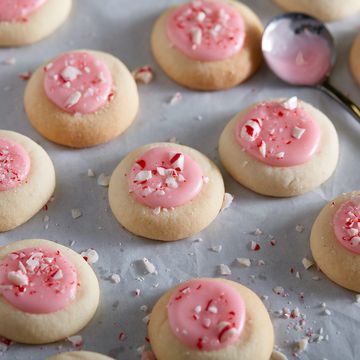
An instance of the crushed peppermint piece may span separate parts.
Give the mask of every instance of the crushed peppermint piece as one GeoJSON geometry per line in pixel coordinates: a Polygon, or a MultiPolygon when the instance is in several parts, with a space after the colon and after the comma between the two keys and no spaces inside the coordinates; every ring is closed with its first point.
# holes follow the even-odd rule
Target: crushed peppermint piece
{"type": "Polygon", "coordinates": [[[61,76],[64,81],[70,81],[70,82],[74,80],[80,75],[83,73],[77,68],[72,66],[68,66],[61,72],[61,76]]]}
{"type": "Polygon", "coordinates": [[[261,132],[263,124],[261,119],[255,118],[257,119],[252,119],[247,121],[244,125],[241,130],[241,137],[245,139],[250,142],[252,142],[256,140],[259,136],[261,132]]]}
{"type": "Polygon", "coordinates": [[[113,283],[118,284],[121,282],[121,278],[120,275],[119,275],[115,273],[110,276],[112,277],[110,277],[113,283]]]}
{"type": "Polygon", "coordinates": [[[314,262],[306,258],[303,258],[302,261],[302,263],[305,269],[307,270],[314,265],[314,262]]]}
{"type": "Polygon", "coordinates": [[[69,109],[70,108],[77,104],[80,100],[82,96],[81,92],[77,91],[73,92],[68,98],[65,103],[65,108],[69,109]]]}
{"type": "Polygon", "coordinates": [[[253,235],[258,236],[263,234],[263,231],[261,229],[257,228],[253,233],[253,235]]]}
{"type": "Polygon", "coordinates": [[[292,135],[291,133],[292,137],[293,137],[299,140],[304,134],[306,130],[307,129],[297,127],[296,125],[292,131],[292,135]]]}
{"type": "Polygon", "coordinates": [[[32,72],[28,71],[24,72],[23,72],[19,74],[19,78],[22,80],[26,81],[29,80],[32,75],[32,72]]]}
{"type": "Polygon", "coordinates": [[[108,176],[103,173],[101,173],[97,179],[97,183],[99,186],[108,187],[109,185],[111,176],[108,176]]]}
{"type": "Polygon", "coordinates": [[[90,264],[94,264],[94,263],[98,262],[99,258],[99,256],[96,250],[90,248],[90,249],[87,250],[81,253],[81,255],[84,259],[86,261],[90,264]]]}
{"type": "Polygon", "coordinates": [[[288,110],[295,110],[298,106],[298,98],[295,96],[292,97],[283,102],[283,107],[288,110]]]}
{"type": "Polygon", "coordinates": [[[78,208],[73,208],[71,211],[71,215],[73,219],[76,219],[82,216],[82,211],[78,208]]]}
{"type": "Polygon", "coordinates": [[[279,152],[275,154],[275,157],[278,159],[283,159],[285,155],[285,152],[279,152]]]}
{"type": "Polygon", "coordinates": [[[237,263],[242,266],[245,267],[250,267],[251,265],[251,260],[248,258],[236,258],[237,263]]]}
{"type": "Polygon", "coordinates": [[[144,257],[142,260],[143,266],[147,273],[152,274],[157,274],[157,272],[156,268],[153,263],[151,263],[148,259],[144,257]]]}
{"type": "Polygon", "coordinates": [[[198,27],[193,27],[195,28],[191,29],[191,35],[193,47],[195,50],[198,45],[201,45],[202,41],[202,30],[198,27]]]}
{"type": "Polygon", "coordinates": [[[324,312],[324,315],[330,316],[332,314],[330,310],[328,309],[324,309],[323,314],[324,312]]]}
{"type": "Polygon", "coordinates": [[[208,249],[214,252],[219,253],[222,251],[222,245],[215,245],[211,247],[208,249]]]}
{"type": "Polygon", "coordinates": [[[73,335],[75,336],[71,336],[66,339],[75,347],[78,348],[82,346],[83,344],[83,339],[81,335],[73,335]]]}
{"type": "Polygon", "coordinates": [[[250,249],[253,251],[259,251],[261,248],[259,244],[254,241],[251,241],[250,244],[250,249]]]}
{"type": "Polygon", "coordinates": [[[232,273],[230,269],[227,265],[224,264],[220,264],[219,267],[219,274],[223,276],[230,276],[232,273]]]}
{"type": "Polygon", "coordinates": [[[231,205],[233,201],[234,197],[233,195],[229,193],[225,193],[222,205],[220,211],[221,212],[229,208],[231,205]]]}
{"type": "Polygon", "coordinates": [[[21,270],[17,270],[19,271],[12,271],[8,272],[8,280],[12,282],[11,283],[17,286],[25,286],[29,285],[29,279],[27,275],[21,270]]]}
{"type": "Polygon", "coordinates": [[[176,93],[169,99],[168,104],[171,105],[175,105],[179,103],[182,99],[182,94],[179,92],[176,93]]]}
{"type": "Polygon", "coordinates": [[[146,65],[132,71],[132,75],[134,79],[137,83],[145,84],[146,85],[150,83],[153,79],[154,78],[154,74],[153,70],[150,66],[146,65]]]}
{"type": "Polygon", "coordinates": [[[266,145],[265,141],[261,140],[260,144],[258,148],[259,148],[259,151],[262,157],[265,158],[266,156],[266,145]]]}
{"type": "Polygon", "coordinates": [[[283,287],[279,286],[275,286],[277,287],[273,288],[274,293],[278,295],[283,296],[285,295],[285,291],[283,287]]]}

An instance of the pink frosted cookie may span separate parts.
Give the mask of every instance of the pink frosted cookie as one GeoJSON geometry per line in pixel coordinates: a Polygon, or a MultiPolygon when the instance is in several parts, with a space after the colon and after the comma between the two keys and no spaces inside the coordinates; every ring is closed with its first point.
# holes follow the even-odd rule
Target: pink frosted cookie
{"type": "Polygon", "coordinates": [[[272,351],[274,339],[272,324],[266,309],[259,298],[249,289],[235,282],[221,279],[208,279],[204,278],[191,280],[181,284],[170,290],[161,297],[154,307],[152,311],[148,328],[151,345],[158,360],[172,359],[176,360],[191,359],[196,359],[223,360],[268,360],[272,351]]]}
{"type": "Polygon", "coordinates": [[[55,174],[53,165],[47,153],[40,146],[30,139],[18,133],[2,130],[0,130],[0,232],[8,231],[26,222],[38,212],[48,201],[54,192],[55,184],[55,174]]]}
{"type": "Polygon", "coordinates": [[[241,184],[256,192],[266,195],[281,197],[294,196],[310,191],[320,185],[328,179],[336,168],[339,150],[337,134],[335,129],[330,120],[322,113],[310,105],[293,97],[287,100],[279,99],[255,104],[244,110],[234,117],[225,128],[220,138],[219,149],[221,160],[228,172],[241,184]]]}
{"type": "Polygon", "coordinates": [[[96,276],[89,265],[81,256],[70,249],[50,241],[35,239],[18,241],[0,248],[0,334],[9,339],[19,342],[31,344],[42,344],[61,340],[80,331],[93,317],[99,302],[99,288],[96,276]]]}
{"type": "Polygon", "coordinates": [[[260,41],[263,28],[259,19],[249,8],[242,4],[231,0],[196,0],[171,8],[163,13],[157,21],[154,27],[151,41],[153,54],[160,65],[167,75],[177,82],[190,88],[202,90],[218,90],[235,86],[244,81],[256,71],[261,61],[260,41]]]}
{"type": "Polygon", "coordinates": [[[67,18],[71,10],[72,0],[0,0],[0,46],[17,46],[30,44],[43,39],[55,31],[67,18]]]}
{"type": "Polygon", "coordinates": [[[221,174],[215,164],[198,151],[188,147],[170,143],[157,143],[143,146],[128,154],[121,162],[112,174],[109,189],[109,199],[111,208],[118,221],[127,229],[137,235],[152,239],[168,241],[181,239],[197,233],[206,227],[215,219],[221,208],[224,196],[224,186],[221,174]]]}
{"type": "Polygon", "coordinates": [[[25,94],[25,108],[32,125],[44,136],[50,140],[63,145],[79,148],[92,146],[109,141],[124,132],[131,124],[135,118],[138,108],[138,96],[136,84],[127,68],[116,58],[109,54],[86,50],[78,50],[60,55],[37,70],[28,83],[25,94]]]}
{"type": "Polygon", "coordinates": [[[313,226],[311,234],[310,243],[312,253],[315,260],[320,269],[332,280],[341,286],[360,293],[360,191],[354,191],[340,196],[329,203],[322,209],[313,226]]]}

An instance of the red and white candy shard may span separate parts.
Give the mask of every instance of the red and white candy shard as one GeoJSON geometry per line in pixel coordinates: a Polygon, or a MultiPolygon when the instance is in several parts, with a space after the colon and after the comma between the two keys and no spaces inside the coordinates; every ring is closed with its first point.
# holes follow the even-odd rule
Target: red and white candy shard
{"type": "Polygon", "coordinates": [[[335,214],[332,223],[335,234],[337,239],[344,247],[353,252],[360,255],[360,197],[356,196],[350,200],[343,203],[339,208],[335,214]]]}
{"type": "Polygon", "coordinates": [[[288,110],[295,110],[298,106],[298,98],[295,96],[292,97],[283,102],[283,107],[288,110]]]}
{"type": "Polygon", "coordinates": [[[136,69],[132,72],[133,77],[136,82],[143,84],[148,84],[152,81],[154,77],[154,73],[152,68],[151,67],[146,65],[146,66],[141,67],[136,69]]]}
{"type": "Polygon", "coordinates": [[[259,136],[261,132],[262,126],[263,124],[261,119],[251,119],[246,122],[242,128],[241,133],[241,137],[247,140],[252,142],[256,140],[259,136]]]}

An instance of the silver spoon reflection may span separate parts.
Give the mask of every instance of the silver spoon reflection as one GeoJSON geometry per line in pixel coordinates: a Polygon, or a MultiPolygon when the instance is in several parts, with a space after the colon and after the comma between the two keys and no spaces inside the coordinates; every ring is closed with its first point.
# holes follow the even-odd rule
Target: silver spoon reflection
{"type": "Polygon", "coordinates": [[[332,68],[336,60],[336,54],[333,37],[323,23],[315,18],[301,13],[288,13],[275,17],[266,27],[262,39],[262,51],[265,59],[270,69],[281,79],[286,82],[294,85],[307,86],[313,86],[323,91],[351,112],[360,123],[360,108],[342,93],[331,85],[329,81],[329,76],[332,68]]]}

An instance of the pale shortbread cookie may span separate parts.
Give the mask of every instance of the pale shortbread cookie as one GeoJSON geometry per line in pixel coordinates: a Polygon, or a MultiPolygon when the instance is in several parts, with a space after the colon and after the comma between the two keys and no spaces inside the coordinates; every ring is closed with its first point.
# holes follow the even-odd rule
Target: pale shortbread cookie
{"type": "Polygon", "coordinates": [[[47,240],[38,239],[24,240],[15,242],[0,248],[0,263],[7,254],[26,248],[40,247],[47,248],[52,248],[58,250],[75,266],[79,285],[77,288],[75,299],[68,306],[63,309],[53,313],[43,314],[33,314],[20,311],[0,296],[0,335],[17,342],[29,344],[44,344],[54,342],[76,334],[87,325],[94,315],[99,303],[99,286],[97,278],[93,270],[81,256],[72,250],[66,247],[47,240]]]}
{"type": "Polygon", "coordinates": [[[356,14],[360,9],[360,0],[347,0],[345,4],[344,1],[340,0],[272,0],[285,10],[291,12],[300,12],[305,13],[324,21],[333,21],[341,19],[356,14]]]}
{"type": "Polygon", "coordinates": [[[37,131],[49,140],[59,144],[75,148],[80,148],[94,146],[108,141],[118,136],[126,130],[134,120],[138,110],[139,102],[137,87],[135,82],[129,71],[121,61],[112,55],[103,52],[84,50],[76,50],[76,52],[83,52],[88,53],[103,61],[109,68],[112,76],[114,93],[113,99],[93,113],[83,114],[79,116],[64,111],[52,102],[47,96],[44,89],[44,66],[39,67],[28,82],[25,92],[25,109],[30,121],[37,131]]]}
{"type": "Polygon", "coordinates": [[[349,58],[350,63],[350,67],[352,71],[352,73],[354,77],[360,86],[360,33],[359,33],[356,38],[352,47],[350,54],[350,60],[349,58]]]}
{"type": "Polygon", "coordinates": [[[235,343],[216,351],[199,351],[187,347],[174,336],[169,324],[167,312],[167,305],[172,294],[184,284],[181,284],[165,293],[158,301],[153,308],[150,318],[148,329],[150,341],[153,350],[158,360],[184,360],[188,359],[197,360],[266,360],[270,359],[274,344],[274,333],[272,324],[270,318],[266,309],[262,302],[256,294],[244,286],[235,282],[223,279],[205,279],[207,280],[223,282],[237,290],[245,302],[246,310],[246,318],[243,330],[239,339],[235,343]]]}
{"type": "Polygon", "coordinates": [[[155,58],[161,67],[168,76],[181,85],[194,89],[201,90],[219,90],[233,87],[243,82],[256,72],[262,60],[261,45],[260,45],[263,28],[262,23],[254,12],[244,4],[230,0],[215,0],[218,1],[224,1],[237,9],[243,18],[245,25],[245,30],[246,34],[243,48],[239,52],[232,56],[223,60],[213,61],[197,61],[187,56],[181,51],[171,44],[166,32],[166,24],[169,16],[177,7],[172,7],[163,13],[156,22],[152,31],[151,40],[152,51],[155,58]]]}
{"type": "Polygon", "coordinates": [[[360,191],[355,191],[349,193],[343,194],[327,204],[321,211],[313,225],[310,238],[310,244],[312,255],[318,266],[325,275],[333,281],[341,286],[360,293],[360,255],[351,251],[346,248],[337,240],[332,224],[335,213],[343,203],[355,197],[360,195],[360,191]]]}
{"type": "Polygon", "coordinates": [[[45,4],[31,14],[26,21],[0,22],[0,46],[20,46],[34,43],[48,36],[52,33],[61,25],[62,25],[67,18],[70,12],[72,4],[72,0],[47,0],[45,4]]]}
{"type": "Polygon", "coordinates": [[[59,354],[48,358],[47,360],[110,360],[113,359],[109,357],[101,354],[92,352],[84,351],[75,351],[73,352],[68,352],[59,354]]]}
{"type": "Polygon", "coordinates": [[[179,240],[200,232],[214,220],[220,211],[224,197],[224,183],[220,172],[216,165],[208,158],[198,151],[189,147],[171,143],[153,143],[138,148],[127,155],[120,163],[114,171],[111,177],[109,189],[109,198],[110,206],[117,220],[128,230],[137,235],[152,239],[167,241],[179,240]],[[159,213],[155,213],[154,209],[144,205],[134,198],[129,192],[128,174],[135,161],[146,151],[157,147],[166,147],[174,149],[174,151],[180,151],[189,156],[196,161],[202,170],[204,177],[208,178],[208,182],[204,183],[199,194],[192,200],[183,205],[159,213]]]}
{"type": "MultiPolygon", "coordinates": [[[[235,129],[238,123],[256,104],[252,105],[239,113],[227,124],[219,140],[219,152],[221,160],[224,166],[234,179],[244,186],[260,194],[277,197],[286,197],[299,195],[312,190],[322,184],[331,176],[335,169],[338,161],[339,151],[338,137],[335,128],[326,115],[311,105],[299,100],[299,105],[316,121],[320,128],[321,134],[321,139],[318,149],[311,159],[311,160],[301,165],[286,167],[271,166],[256,159],[245,152],[238,143],[235,136],[235,129]]],[[[285,99],[278,99],[279,103],[285,99]]]]}
{"type": "Polygon", "coordinates": [[[0,232],[8,231],[24,223],[34,216],[48,201],[53,194],[55,187],[55,172],[53,163],[44,149],[29,138],[18,133],[4,130],[0,130],[0,138],[9,139],[21,145],[26,150],[30,157],[30,171],[26,182],[20,184],[14,188],[4,191],[0,191],[0,232]]]}

